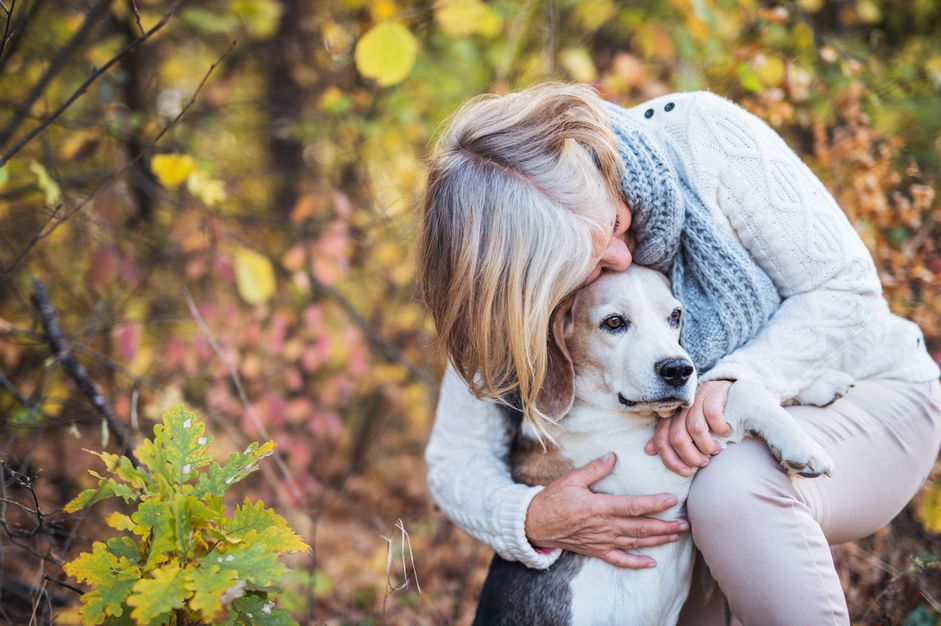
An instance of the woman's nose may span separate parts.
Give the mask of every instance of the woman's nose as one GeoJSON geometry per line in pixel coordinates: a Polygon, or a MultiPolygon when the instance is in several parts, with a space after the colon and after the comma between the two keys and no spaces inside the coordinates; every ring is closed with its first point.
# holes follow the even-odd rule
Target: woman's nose
{"type": "Polygon", "coordinates": [[[629,267],[632,261],[632,255],[624,239],[620,237],[613,237],[599,263],[601,268],[613,271],[624,271],[629,267]]]}

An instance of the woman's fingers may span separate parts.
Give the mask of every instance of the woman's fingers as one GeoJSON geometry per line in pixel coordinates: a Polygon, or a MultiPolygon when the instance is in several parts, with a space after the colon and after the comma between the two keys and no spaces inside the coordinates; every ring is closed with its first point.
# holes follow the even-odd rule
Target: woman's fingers
{"type": "Polygon", "coordinates": [[[629,554],[619,549],[613,549],[601,555],[601,558],[607,562],[618,567],[633,569],[644,569],[656,566],[656,562],[651,557],[629,554]]]}
{"type": "Polygon", "coordinates": [[[651,537],[638,538],[627,536],[621,536],[616,538],[614,542],[617,547],[622,550],[630,551],[653,546],[661,545],[675,541],[679,539],[679,534],[673,534],[669,535],[659,535],[651,537]]]}
{"type": "MultiPolygon", "coordinates": [[[[699,467],[705,466],[708,462],[709,457],[697,448],[687,428],[687,420],[680,418],[671,420],[670,429],[669,442],[675,452],[686,465],[692,467],[694,466],[699,467]]],[[[692,414],[696,408],[695,404],[689,413],[692,414]]]]}
{"type": "Polygon", "coordinates": [[[576,469],[568,473],[564,479],[569,485],[584,487],[586,488],[605,477],[612,472],[616,462],[616,456],[613,452],[609,452],[604,455],[595,459],[584,466],[576,469]]]}
{"type": "MultiPolygon", "coordinates": [[[[686,415],[686,429],[691,438],[694,445],[698,451],[705,455],[713,455],[719,452],[721,448],[717,441],[713,438],[710,429],[710,425],[704,413],[705,406],[709,399],[705,398],[701,404],[698,400],[691,408],[686,415]]],[[[719,417],[721,420],[721,410],[719,417]]]]}
{"type": "Polygon", "coordinates": [[[617,529],[617,536],[623,536],[638,539],[669,536],[689,530],[689,523],[685,520],[661,520],[654,518],[642,518],[623,518],[615,522],[617,529]]]}
{"type": "Polygon", "coordinates": [[[596,502],[596,508],[595,512],[597,515],[629,518],[646,516],[664,511],[677,503],[676,497],[671,494],[659,494],[640,496],[617,496],[605,494],[596,494],[594,498],[596,502]]]}
{"type": "Polygon", "coordinates": [[[702,406],[702,414],[710,430],[721,436],[728,436],[733,431],[725,419],[723,413],[728,397],[728,391],[732,384],[725,381],[716,381],[716,386],[710,392],[704,395],[702,406]]]}
{"type": "Polygon", "coordinates": [[[684,476],[690,476],[692,472],[691,467],[686,464],[677,454],[670,442],[670,427],[673,420],[680,419],[677,417],[662,420],[657,426],[653,440],[653,444],[662,461],[667,468],[674,472],[684,476]]]}

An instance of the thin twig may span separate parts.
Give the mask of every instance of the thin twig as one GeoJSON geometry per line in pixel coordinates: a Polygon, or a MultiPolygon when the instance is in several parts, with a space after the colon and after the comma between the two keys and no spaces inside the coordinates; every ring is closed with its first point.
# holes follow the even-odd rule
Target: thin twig
{"type": "Polygon", "coordinates": [[[134,15],[135,16],[135,20],[139,30],[143,34],[145,34],[145,30],[143,27],[141,19],[141,14],[138,6],[135,0],[130,0],[130,4],[134,15]]]}
{"type": "MultiPolygon", "coordinates": [[[[267,430],[255,412],[249,400],[237,368],[209,328],[205,320],[199,312],[191,295],[186,287],[182,287],[183,294],[191,314],[212,348],[226,366],[246,413],[256,429],[264,439],[272,439],[267,430]]],[[[297,502],[306,504],[306,499],[279,452],[276,448],[273,456],[278,467],[297,502]]]]}
{"type": "Polygon", "coordinates": [[[82,589],[63,581],[53,578],[47,574],[44,574],[43,579],[45,581],[52,582],[76,593],[81,596],[85,593],[82,589]]]}
{"type": "Polygon", "coordinates": [[[38,594],[35,601],[33,605],[31,617],[29,622],[29,626],[33,626],[36,622],[36,615],[38,608],[40,602],[46,590],[47,582],[46,577],[44,577],[43,581],[38,594]]]}
{"type": "Polygon", "coordinates": [[[386,591],[383,599],[382,612],[385,617],[387,600],[391,594],[405,589],[410,586],[410,579],[406,557],[406,549],[409,557],[417,591],[421,594],[421,589],[418,580],[417,570],[415,566],[409,533],[405,529],[403,521],[399,518],[394,526],[401,531],[401,564],[403,576],[403,582],[397,586],[392,581],[393,549],[393,539],[389,536],[380,535],[387,543],[386,584],[386,591]]]}
{"type": "Polygon", "coordinates": [[[72,354],[69,346],[62,336],[57,313],[50,300],[44,283],[39,279],[34,277],[32,281],[32,292],[30,298],[39,315],[51,353],[61,362],[69,376],[105,420],[119,444],[121,453],[127,457],[136,468],[139,462],[133,453],[132,441],[126,427],[117,415],[94,381],[90,377],[86,369],[72,354]]]}
{"type": "Polygon", "coordinates": [[[166,124],[148,144],[133,158],[120,169],[102,180],[77,206],[70,210],[60,219],[55,222],[42,236],[46,237],[50,235],[63,223],[79,212],[109,183],[120,176],[129,169],[156,145],[159,140],[177,123],[195,102],[199,94],[216,68],[235,46],[238,41],[232,41],[226,49],[209,68],[194,91],[189,101],[184,105],[176,116],[166,124]]]}
{"type": "Polygon", "coordinates": [[[28,143],[73,104],[88,88],[95,81],[128,54],[164,27],[182,0],[174,0],[167,11],[155,25],[145,33],[135,39],[102,66],[94,71],[73,93],[73,94],[54,111],[48,115],[44,119],[38,126],[28,133],[0,158],[0,167],[4,164],[24,146],[28,143]]]}
{"type": "Polygon", "coordinates": [[[7,123],[0,132],[0,146],[5,145],[32,109],[34,104],[44,95],[55,76],[59,74],[74,57],[82,44],[88,37],[94,28],[107,14],[111,3],[107,0],[99,0],[99,2],[88,10],[81,25],[50,62],[44,72],[22,100],[7,123]]]}
{"type": "Polygon", "coordinates": [[[13,12],[15,8],[16,0],[10,0],[10,4],[9,8],[0,0],[0,6],[1,4],[6,15],[6,21],[2,38],[0,41],[0,58],[2,58],[5,47],[10,35],[10,29],[13,17],[13,12]]]}
{"type": "MultiPolygon", "coordinates": [[[[193,105],[212,73],[232,50],[237,42],[233,41],[208,69],[187,103],[180,110],[173,119],[166,123],[163,127],[134,158],[127,162],[121,169],[108,175],[74,208],[65,213],[60,219],[56,220],[48,230],[44,230],[51,220],[52,216],[40,227],[27,246],[27,251],[39,241],[54,233],[57,228],[81,210],[98,195],[101,190],[112,181],[119,177],[132,167],[162,139],[180,120],[193,105]]],[[[7,277],[19,264],[25,255],[25,250],[9,265],[0,274],[0,280],[7,277]]]]}

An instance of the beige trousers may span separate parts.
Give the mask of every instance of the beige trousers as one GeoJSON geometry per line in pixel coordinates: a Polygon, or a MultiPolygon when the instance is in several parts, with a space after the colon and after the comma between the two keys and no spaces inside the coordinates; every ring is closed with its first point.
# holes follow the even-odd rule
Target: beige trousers
{"type": "Polygon", "coordinates": [[[937,381],[918,383],[887,380],[860,380],[847,396],[826,407],[796,406],[787,409],[825,449],[834,461],[833,477],[789,479],[773,459],[762,440],[747,439],[724,450],[693,478],[688,504],[693,539],[721,592],[706,593],[698,572],[679,622],[683,626],[708,626],[731,623],[735,618],[747,626],[849,625],[848,608],[828,546],[865,537],[891,521],[923,485],[938,456],[941,443],[941,384],[937,381]]]}

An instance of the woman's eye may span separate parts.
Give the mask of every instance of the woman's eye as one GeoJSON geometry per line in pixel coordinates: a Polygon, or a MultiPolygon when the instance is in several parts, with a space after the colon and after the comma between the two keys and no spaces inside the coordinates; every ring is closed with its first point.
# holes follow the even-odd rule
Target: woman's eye
{"type": "Polygon", "coordinates": [[[614,224],[613,232],[616,233],[620,227],[621,222],[620,221],[620,217],[621,216],[617,215],[616,216],[614,224]]]}
{"type": "Polygon", "coordinates": [[[682,315],[682,310],[678,308],[671,313],[670,320],[673,325],[677,325],[680,323],[682,315]]]}
{"type": "Polygon", "coordinates": [[[621,316],[615,314],[604,319],[602,323],[602,328],[608,330],[621,330],[627,327],[628,322],[621,316]]]}

